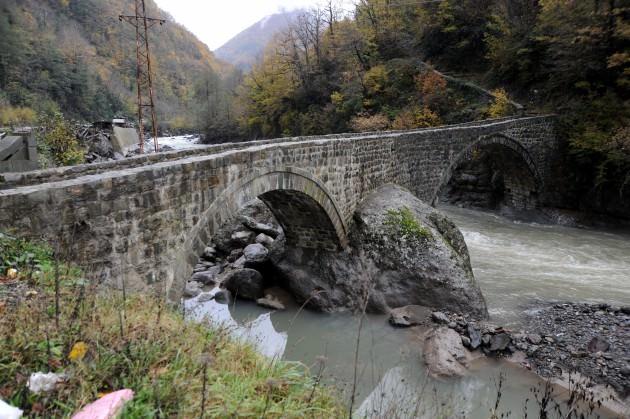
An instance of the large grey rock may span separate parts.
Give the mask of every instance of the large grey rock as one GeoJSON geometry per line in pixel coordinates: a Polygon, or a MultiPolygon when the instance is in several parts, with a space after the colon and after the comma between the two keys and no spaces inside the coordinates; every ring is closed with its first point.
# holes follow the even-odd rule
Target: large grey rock
{"type": "Polygon", "coordinates": [[[192,281],[196,281],[201,283],[205,285],[210,285],[216,283],[218,275],[222,273],[222,268],[219,264],[215,266],[211,267],[204,271],[195,273],[193,275],[191,278],[192,281]]]}
{"type": "Polygon", "coordinates": [[[268,259],[269,252],[267,248],[266,248],[261,244],[257,243],[255,244],[251,244],[245,247],[243,251],[244,258],[246,263],[258,264],[263,263],[268,259]]]}
{"type": "Polygon", "coordinates": [[[448,324],[450,321],[449,317],[445,314],[439,311],[436,311],[431,313],[431,319],[435,322],[439,324],[448,324]]]}
{"type": "Polygon", "coordinates": [[[193,298],[197,296],[202,293],[201,285],[199,282],[193,281],[192,282],[188,282],[186,285],[183,293],[184,297],[189,298],[193,298]]]}
{"type": "Polygon", "coordinates": [[[481,346],[481,340],[482,336],[480,331],[471,324],[468,324],[467,327],[468,336],[470,340],[470,346],[472,350],[476,349],[481,346]]]}
{"type": "Polygon", "coordinates": [[[465,375],[470,357],[468,352],[463,345],[460,335],[452,329],[441,327],[431,331],[425,339],[423,351],[424,359],[428,369],[429,374],[434,377],[446,378],[447,377],[460,377],[465,375]]]}
{"type": "Polygon", "coordinates": [[[500,334],[493,335],[490,339],[490,346],[489,351],[504,351],[508,346],[511,342],[511,338],[509,334],[505,333],[498,333],[500,334]]]}
{"type": "Polygon", "coordinates": [[[261,233],[256,236],[255,241],[257,243],[264,245],[268,247],[272,245],[274,245],[273,244],[275,240],[271,237],[263,233],[261,233]]]}
{"type": "Polygon", "coordinates": [[[408,306],[392,309],[390,312],[389,322],[393,325],[399,327],[407,327],[419,325],[427,322],[430,317],[431,313],[429,309],[425,307],[414,305],[408,306]]]}
{"type": "Polygon", "coordinates": [[[257,233],[261,233],[269,236],[274,239],[279,235],[279,231],[273,226],[274,225],[261,223],[257,221],[253,218],[245,215],[241,215],[240,219],[243,225],[249,229],[257,233]]]}
{"type": "Polygon", "coordinates": [[[233,233],[231,237],[232,245],[236,247],[242,247],[246,246],[254,240],[255,236],[253,232],[249,231],[238,231],[233,233]]]}
{"type": "Polygon", "coordinates": [[[472,272],[467,249],[462,234],[446,216],[418,199],[405,189],[391,185],[378,189],[366,198],[356,210],[350,236],[349,250],[341,252],[295,248],[289,248],[280,256],[272,250],[271,259],[278,273],[299,301],[309,301],[310,307],[325,311],[358,310],[362,308],[365,294],[369,295],[367,310],[371,312],[388,312],[393,307],[416,305],[467,313],[479,318],[487,317],[486,303],[472,272]],[[407,235],[393,219],[390,211],[404,209],[408,209],[423,234],[407,235]]]}
{"type": "Polygon", "coordinates": [[[263,307],[275,310],[284,310],[287,308],[278,300],[273,298],[263,297],[265,298],[260,298],[256,300],[257,304],[263,307]]]}
{"type": "Polygon", "coordinates": [[[587,346],[588,351],[593,353],[598,352],[603,352],[607,351],[610,347],[610,343],[605,338],[598,336],[594,336],[589,342],[587,346]]]}
{"type": "Polygon", "coordinates": [[[246,268],[242,269],[238,269],[231,272],[225,278],[223,283],[226,288],[238,297],[255,300],[263,296],[264,288],[264,283],[262,275],[258,271],[251,269],[246,268]]]}

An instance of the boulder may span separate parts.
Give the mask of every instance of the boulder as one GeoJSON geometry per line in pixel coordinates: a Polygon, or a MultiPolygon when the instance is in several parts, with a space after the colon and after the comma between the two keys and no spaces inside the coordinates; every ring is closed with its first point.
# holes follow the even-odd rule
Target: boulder
{"type": "Polygon", "coordinates": [[[431,313],[431,319],[435,322],[439,324],[446,324],[450,323],[450,320],[448,316],[441,312],[438,311],[431,313]]]}
{"type": "Polygon", "coordinates": [[[261,306],[267,308],[275,310],[284,310],[287,308],[278,300],[273,298],[263,297],[265,298],[260,298],[256,300],[256,303],[261,306]]]}
{"type": "Polygon", "coordinates": [[[262,275],[257,271],[252,269],[244,268],[242,269],[237,269],[229,273],[224,280],[224,284],[226,288],[238,297],[253,300],[263,297],[264,287],[264,283],[262,275]]]}
{"type": "Polygon", "coordinates": [[[184,297],[189,298],[193,298],[197,296],[202,292],[201,285],[199,282],[193,281],[192,282],[188,282],[186,285],[183,293],[184,297]]]}
{"type": "Polygon", "coordinates": [[[251,243],[254,239],[254,233],[250,231],[235,231],[231,236],[231,245],[234,247],[242,247],[246,246],[251,243]]]}
{"type": "Polygon", "coordinates": [[[376,190],[361,203],[354,214],[354,222],[350,230],[348,250],[339,252],[289,247],[280,256],[272,250],[271,261],[282,282],[286,284],[300,302],[308,301],[311,308],[330,312],[348,310],[362,310],[366,288],[370,290],[367,312],[388,312],[390,308],[417,305],[466,313],[478,318],[487,318],[486,302],[473,275],[467,249],[462,234],[446,216],[415,197],[405,189],[392,185],[387,185],[376,190]]]}
{"type": "Polygon", "coordinates": [[[246,260],[244,256],[242,256],[235,261],[232,264],[233,267],[239,269],[244,268],[246,265],[246,260]]]}
{"type": "Polygon", "coordinates": [[[251,264],[260,264],[265,262],[268,258],[269,253],[268,249],[261,244],[255,243],[257,244],[251,244],[245,247],[243,251],[244,258],[246,263],[251,264]]]}
{"type": "Polygon", "coordinates": [[[409,327],[426,323],[430,316],[430,310],[425,307],[414,305],[406,306],[390,310],[390,315],[389,322],[393,325],[399,327],[409,327]]]}
{"type": "Polygon", "coordinates": [[[587,346],[588,351],[592,353],[601,352],[606,352],[610,348],[610,344],[605,338],[598,336],[594,336],[590,341],[587,346]]]}
{"type": "Polygon", "coordinates": [[[204,271],[198,272],[193,274],[191,278],[192,281],[196,281],[204,285],[211,285],[216,283],[218,275],[222,272],[223,268],[219,265],[211,267],[204,271]]]}
{"type": "Polygon", "coordinates": [[[261,233],[255,238],[255,242],[263,245],[268,247],[274,244],[275,239],[263,233],[261,233]]]}
{"type": "Polygon", "coordinates": [[[460,377],[465,375],[470,357],[468,352],[463,345],[460,335],[454,330],[445,327],[441,327],[431,331],[427,336],[424,343],[423,356],[430,375],[437,378],[456,377],[460,377]]]}
{"type": "Polygon", "coordinates": [[[468,324],[467,327],[468,336],[470,340],[470,348],[474,350],[481,346],[482,341],[480,340],[482,339],[481,332],[477,329],[471,324],[468,324]]]}
{"type": "Polygon", "coordinates": [[[491,336],[489,344],[490,345],[489,350],[493,352],[500,351],[504,351],[508,346],[511,342],[511,338],[509,334],[505,333],[499,333],[491,336]]]}
{"type": "Polygon", "coordinates": [[[241,215],[240,219],[243,225],[247,228],[257,233],[265,234],[265,235],[269,236],[274,239],[279,235],[279,231],[273,226],[274,225],[261,223],[257,221],[253,218],[245,215],[241,215]]]}

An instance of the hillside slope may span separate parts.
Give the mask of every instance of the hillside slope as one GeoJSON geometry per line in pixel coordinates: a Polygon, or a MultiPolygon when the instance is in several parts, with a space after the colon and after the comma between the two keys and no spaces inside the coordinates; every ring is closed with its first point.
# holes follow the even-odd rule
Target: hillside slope
{"type": "MultiPolygon", "coordinates": [[[[116,114],[135,115],[135,34],[131,25],[119,21],[118,14],[133,14],[133,0],[3,0],[0,6],[0,104],[32,108],[39,112],[57,108],[68,116],[83,120],[109,118],[116,114]]],[[[195,83],[209,73],[223,73],[229,67],[216,59],[207,46],[156,6],[152,0],[147,0],[148,14],[167,19],[167,24],[153,29],[150,36],[155,73],[158,117],[163,122],[176,122],[186,118],[190,111],[195,83]]]]}
{"type": "Polygon", "coordinates": [[[276,34],[286,29],[297,17],[304,10],[296,10],[292,11],[279,13],[268,16],[241,32],[215,51],[217,57],[243,70],[249,70],[261,55],[264,49],[276,34]]]}

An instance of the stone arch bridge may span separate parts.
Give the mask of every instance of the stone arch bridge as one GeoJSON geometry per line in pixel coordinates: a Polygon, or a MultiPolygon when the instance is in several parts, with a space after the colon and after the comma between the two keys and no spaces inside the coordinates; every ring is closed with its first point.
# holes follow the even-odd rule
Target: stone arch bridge
{"type": "Polygon", "coordinates": [[[147,155],[120,161],[15,174],[0,174],[0,230],[59,243],[69,256],[85,267],[96,280],[116,285],[123,276],[129,289],[142,290],[158,285],[176,298],[216,228],[232,217],[241,206],[257,196],[267,204],[285,230],[288,242],[296,246],[338,249],[345,245],[355,207],[374,189],[389,183],[404,186],[426,202],[435,203],[458,163],[475,157],[476,151],[487,146],[507,149],[511,165],[525,167],[530,182],[518,183],[523,173],[513,176],[511,198],[516,207],[532,201],[543,202],[552,180],[553,161],[558,146],[553,127],[553,117],[524,117],[513,119],[503,119],[409,131],[335,135],[270,140],[209,146],[198,149],[147,155]]]}

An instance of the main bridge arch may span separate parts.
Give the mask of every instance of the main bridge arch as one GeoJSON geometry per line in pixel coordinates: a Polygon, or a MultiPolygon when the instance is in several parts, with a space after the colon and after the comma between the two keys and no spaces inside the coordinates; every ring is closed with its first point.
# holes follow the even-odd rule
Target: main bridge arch
{"type": "Polygon", "coordinates": [[[518,141],[504,134],[483,135],[451,158],[448,167],[444,170],[439,183],[432,195],[431,204],[435,205],[446,187],[452,180],[456,170],[464,163],[474,161],[485,152],[496,150],[504,152],[495,155],[494,164],[502,169],[507,175],[505,181],[506,190],[510,193],[511,204],[520,209],[526,209],[534,205],[536,197],[543,186],[542,177],[529,151],[518,141]]]}
{"type": "Polygon", "coordinates": [[[297,247],[337,250],[347,245],[347,225],[336,203],[324,184],[306,171],[295,167],[284,167],[265,170],[255,170],[231,183],[202,214],[190,236],[194,241],[193,245],[196,257],[200,255],[208,241],[221,226],[234,217],[243,206],[257,198],[262,200],[269,208],[285,232],[287,243],[297,247]]]}

